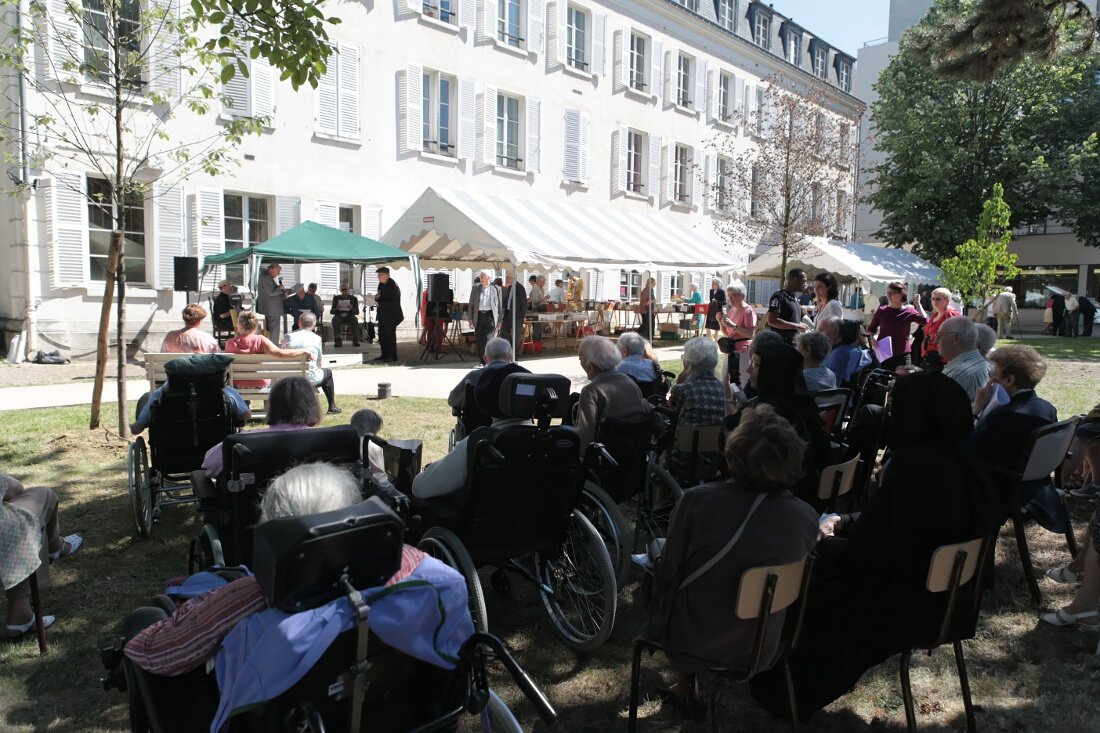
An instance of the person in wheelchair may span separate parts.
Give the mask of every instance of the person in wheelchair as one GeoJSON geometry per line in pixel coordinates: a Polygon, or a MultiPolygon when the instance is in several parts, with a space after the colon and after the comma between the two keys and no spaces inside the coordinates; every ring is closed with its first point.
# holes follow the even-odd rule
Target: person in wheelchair
{"type": "MultiPolygon", "coordinates": [[[[474,389],[474,396],[477,408],[492,418],[491,428],[479,428],[454,445],[454,449],[440,460],[429,464],[413,481],[412,490],[413,496],[418,499],[426,499],[454,494],[466,485],[468,475],[469,449],[472,445],[471,440],[483,430],[500,428],[528,423],[529,419],[510,417],[501,407],[500,391],[505,378],[511,374],[531,372],[520,365],[510,362],[498,362],[499,366],[490,365],[476,371],[481,372],[474,389]]],[[[504,339],[494,338],[488,343],[503,342],[510,352],[511,348],[504,339]]]]}
{"type": "Polygon", "coordinates": [[[658,365],[646,357],[646,339],[634,332],[626,332],[618,337],[618,346],[622,357],[622,361],[616,371],[632,377],[641,385],[652,383],[661,378],[658,365]]]}
{"type": "MultiPolygon", "coordinates": [[[[280,695],[302,679],[340,633],[355,624],[345,596],[297,614],[269,607],[262,581],[248,574],[185,602],[170,615],[161,607],[145,607],[132,612],[123,625],[130,630],[141,628],[125,645],[123,653],[135,665],[146,672],[169,678],[199,671],[203,664],[213,658],[215,662],[219,701],[209,730],[226,730],[232,716],[280,695]]],[[[390,647],[444,669],[453,669],[463,643],[474,633],[462,575],[409,545],[402,545],[399,568],[381,588],[390,589],[405,581],[416,581],[396,592],[375,594],[370,604],[370,628],[390,647]]],[[[359,484],[349,472],[322,462],[297,466],[273,480],[261,502],[260,524],[276,519],[307,516],[346,509],[361,502],[359,484]]]]}
{"type": "Polygon", "coordinates": [[[242,424],[252,416],[249,406],[236,389],[229,385],[229,371],[228,366],[232,358],[221,354],[196,354],[189,357],[181,357],[166,363],[165,369],[167,378],[166,382],[149,395],[142,395],[138,402],[136,420],[130,424],[130,432],[134,435],[142,433],[149,425],[152,413],[152,406],[158,404],[166,391],[172,390],[174,385],[172,377],[176,375],[176,381],[183,383],[189,378],[213,377],[221,373],[223,380],[222,392],[231,407],[234,418],[242,424]]]}
{"type": "Polygon", "coordinates": [[[654,408],[644,398],[637,382],[625,373],[617,370],[624,359],[618,347],[608,337],[593,335],[583,339],[578,349],[580,363],[590,382],[581,390],[573,425],[580,439],[580,448],[582,456],[594,439],[600,424],[610,418],[626,422],[636,422],[646,419],[654,408]]]}
{"type": "MultiPolygon", "coordinates": [[[[449,393],[448,404],[458,414],[471,411],[477,412],[477,406],[466,404],[467,387],[475,388],[481,378],[492,370],[501,368],[514,362],[514,353],[511,343],[506,339],[499,337],[494,337],[486,344],[485,357],[487,362],[485,366],[480,365],[468,372],[449,393]]],[[[478,415],[472,415],[475,423],[479,423],[478,415]]]]}

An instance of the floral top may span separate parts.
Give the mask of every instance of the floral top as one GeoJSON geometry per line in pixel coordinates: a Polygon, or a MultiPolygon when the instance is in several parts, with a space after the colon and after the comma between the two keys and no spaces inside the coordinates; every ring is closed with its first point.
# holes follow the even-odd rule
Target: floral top
{"type": "MultiPolygon", "coordinates": [[[[678,413],[677,425],[701,426],[721,424],[725,416],[725,392],[722,384],[711,371],[691,376],[684,382],[673,386],[670,393],[670,408],[678,413]]],[[[709,480],[720,472],[724,455],[717,451],[701,452],[696,456],[694,470],[692,470],[692,455],[672,449],[669,458],[669,470],[685,489],[694,484],[709,480]]]]}
{"type": "Polygon", "coordinates": [[[9,590],[34,573],[41,563],[40,554],[42,534],[38,519],[32,512],[20,506],[0,501],[0,586],[5,590],[9,590]]]}
{"type": "Polygon", "coordinates": [[[160,350],[164,353],[217,353],[221,350],[216,340],[209,334],[196,328],[186,328],[169,332],[165,337],[160,350]]]}

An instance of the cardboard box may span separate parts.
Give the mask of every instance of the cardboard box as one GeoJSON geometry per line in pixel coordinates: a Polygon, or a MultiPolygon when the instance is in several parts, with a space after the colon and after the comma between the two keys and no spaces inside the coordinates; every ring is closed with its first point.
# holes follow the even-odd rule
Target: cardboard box
{"type": "Polygon", "coordinates": [[[679,330],[680,326],[675,323],[663,323],[659,325],[659,330],[662,334],[665,333],[670,333],[677,334],[679,330]]]}

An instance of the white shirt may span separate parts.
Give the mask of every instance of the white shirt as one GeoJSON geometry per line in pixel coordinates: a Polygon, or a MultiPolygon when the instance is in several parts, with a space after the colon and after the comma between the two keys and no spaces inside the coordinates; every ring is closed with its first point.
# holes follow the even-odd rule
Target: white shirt
{"type": "Polygon", "coordinates": [[[479,307],[480,311],[492,311],[492,290],[493,286],[491,282],[488,286],[483,286],[480,294],[479,307]]]}
{"type": "Polygon", "coordinates": [[[549,302],[558,303],[564,302],[564,291],[562,287],[557,287],[555,286],[549,290],[548,297],[549,302]]]}
{"type": "Polygon", "coordinates": [[[319,385],[324,378],[323,370],[319,363],[322,356],[322,340],[318,335],[311,331],[300,329],[290,333],[287,338],[287,349],[302,349],[309,353],[310,359],[307,369],[307,377],[313,385],[319,385]]]}

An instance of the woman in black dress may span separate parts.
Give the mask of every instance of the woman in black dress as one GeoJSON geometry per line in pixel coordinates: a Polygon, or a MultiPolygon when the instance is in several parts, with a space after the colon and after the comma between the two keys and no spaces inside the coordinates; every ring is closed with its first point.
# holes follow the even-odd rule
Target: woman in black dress
{"type": "Polygon", "coordinates": [[[723,316],[727,302],[725,292],[722,288],[719,279],[712,279],[707,311],[705,327],[708,335],[712,340],[716,340],[721,334],[721,329],[720,320],[723,316]]]}

